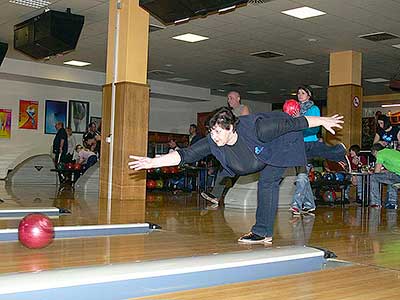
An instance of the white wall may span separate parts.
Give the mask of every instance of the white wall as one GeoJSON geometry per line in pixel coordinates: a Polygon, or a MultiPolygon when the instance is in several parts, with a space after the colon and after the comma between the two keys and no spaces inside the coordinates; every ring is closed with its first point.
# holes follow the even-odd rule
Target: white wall
{"type": "MultiPolygon", "coordinates": [[[[101,73],[31,62],[24,62],[10,59],[6,59],[0,68],[0,108],[12,110],[11,139],[0,139],[0,179],[5,177],[7,169],[11,169],[20,162],[28,157],[37,154],[49,153],[54,135],[44,134],[44,128],[45,100],[57,100],[61,101],[76,100],[82,100],[90,102],[90,116],[101,116],[101,104],[102,98],[101,87],[104,82],[105,74],[101,73]],[[18,129],[19,99],[39,101],[38,130],[18,129]]],[[[156,95],[150,99],[150,106],[149,129],[153,131],[177,133],[187,133],[189,124],[197,122],[197,112],[208,112],[226,104],[226,98],[218,96],[211,95],[209,89],[156,81],[149,81],[151,92],[156,95]],[[181,101],[172,100],[177,99],[181,101]]],[[[243,103],[249,106],[251,111],[255,112],[272,110],[270,104],[244,100],[243,103]]],[[[79,141],[81,136],[76,136],[79,141]]]]}

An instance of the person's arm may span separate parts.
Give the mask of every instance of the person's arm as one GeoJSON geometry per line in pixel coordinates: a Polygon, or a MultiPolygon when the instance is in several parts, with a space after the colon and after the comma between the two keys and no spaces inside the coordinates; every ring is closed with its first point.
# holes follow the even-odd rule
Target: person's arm
{"type": "Polygon", "coordinates": [[[304,116],[293,118],[286,114],[280,116],[277,118],[259,118],[256,122],[256,133],[259,140],[263,142],[268,142],[286,133],[296,131],[300,131],[310,127],[323,126],[330,132],[334,134],[335,132],[332,128],[342,128],[341,123],[343,123],[343,116],[335,115],[331,117],[320,117],[304,116]]]}
{"type": "Polygon", "coordinates": [[[135,160],[128,163],[129,168],[132,169],[137,170],[155,168],[166,166],[171,166],[178,165],[182,163],[191,163],[197,161],[210,154],[211,154],[210,146],[209,146],[207,138],[203,138],[195,144],[190,147],[178,150],[159,157],[153,158],[143,157],[131,155],[130,154],[129,158],[135,160]]]}
{"type": "Polygon", "coordinates": [[[65,140],[63,139],[61,139],[60,142],[59,153],[61,154],[63,151],[64,144],[65,140]]]}
{"type": "Polygon", "coordinates": [[[241,112],[241,116],[249,115],[250,113],[250,111],[247,105],[244,105],[242,110],[241,112]]]}
{"type": "Polygon", "coordinates": [[[375,164],[374,173],[380,173],[382,170],[383,165],[381,163],[377,163],[375,164]]]}
{"type": "Polygon", "coordinates": [[[375,144],[379,142],[380,140],[380,136],[376,133],[374,137],[373,144],[375,144]]]}

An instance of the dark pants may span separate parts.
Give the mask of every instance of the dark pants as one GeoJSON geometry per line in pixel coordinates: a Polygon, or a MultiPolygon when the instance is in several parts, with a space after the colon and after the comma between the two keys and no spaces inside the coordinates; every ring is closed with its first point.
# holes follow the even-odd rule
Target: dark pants
{"type": "Polygon", "coordinates": [[[333,145],[335,146],[330,146],[324,143],[316,141],[317,142],[305,142],[305,148],[307,159],[316,158],[322,158],[338,162],[339,161],[344,161],[344,157],[346,154],[346,150],[341,144],[333,145]]]}

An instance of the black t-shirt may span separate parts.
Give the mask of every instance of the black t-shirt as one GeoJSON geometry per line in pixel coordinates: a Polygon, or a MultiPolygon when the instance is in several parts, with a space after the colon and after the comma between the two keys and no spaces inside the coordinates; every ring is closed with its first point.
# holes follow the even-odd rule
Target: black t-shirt
{"type": "Polygon", "coordinates": [[[64,128],[60,128],[57,132],[55,137],[53,141],[53,153],[58,153],[60,148],[61,140],[64,140],[63,149],[62,148],[63,153],[67,153],[68,149],[68,139],[66,130],[64,128]]]}
{"type": "Polygon", "coordinates": [[[386,141],[384,142],[390,143],[398,140],[397,137],[399,130],[400,129],[396,126],[392,126],[392,128],[391,130],[387,132],[383,129],[380,127],[378,128],[377,133],[379,136],[381,141],[386,141]]]}

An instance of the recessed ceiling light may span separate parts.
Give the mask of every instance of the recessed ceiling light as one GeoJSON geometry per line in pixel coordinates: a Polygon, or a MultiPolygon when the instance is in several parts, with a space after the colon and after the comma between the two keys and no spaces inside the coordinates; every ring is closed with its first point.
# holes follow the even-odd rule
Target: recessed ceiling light
{"type": "Polygon", "coordinates": [[[313,89],[320,89],[324,87],[317,85],[308,85],[313,89]]]}
{"type": "Polygon", "coordinates": [[[380,78],[371,78],[369,79],[365,79],[365,81],[373,83],[379,83],[386,82],[390,81],[388,79],[380,78]]]}
{"type": "Polygon", "coordinates": [[[312,61],[311,61],[303,59],[293,59],[295,60],[290,60],[284,61],[287,63],[297,65],[303,65],[315,63],[312,61]]]}
{"type": "Polygon", "coordinates": [[[165,64],[166,67],[172,67],[174,65],[170,64],[165,64]]]}
{"type": "Polygon", "coordinates": [[[396,44],[391,46],[394,46],[392,47],[399,48],[400,50],[400,44],[396,44]]]}
{"type": "Polygon", "coordinates": [[[384,104],[382,105],[380,106],[382,107],[400,107],[400,104],[384,104]]]}
{"type": "Polygon", "coordinates": [[[80,67],[87,66],[91,64],[92,63],[87,62],[72,60],[70,61],[64,62],[65,65],[70,65],[80,67]]]}
{"type": "Polygon", "coordinates": [[[190,79],[178,77],[173,77],[175,78],[170,78],[167,80],[178,82],[182,82],[189,81],[190,79]]]}
{"type": "Polygon", "coordinates": [[[261,94],[265,94],[268,92],[264,91],[255,90],[253,91],[247,91],[248,94],[260,95],[261,94]]]}
{"type": "Polygon", "coordinates": [[[282,88],[281,87],[280,91],[286,91],[286,89],[282,88]]]}
{"type": "Polygon", "coordinates": [[[226,90],[224,89],[217,89],[218,92],[226,92],[226,90]]]}
{"type": "Polygon", "coordinates": [[[299,8],[288,10],[280,12],[282,13],[291,16],[301,19],[305,19],[307,18],[319,16],[324,15],[327,13],[308,7],[301,7],[299,8]]]}
{"type": "Polygon", "coordinates": [[[315,42],[318,40],[315,38],[308,38],[307,41],[311,42],[315,42]]]}
{"type": "Polygon", "coordinates": [[[38,0],[9,0],[10,3],[12,3],[25,6],[36,8],[38,9],[46,7],[52,4],[52,3],[48,1],[38,0]]]}
{"type": "Polygon", "coordinates": [[[210,38],[194,34],[188,33],[186,34],[185,34],[173,37],[173,39],[179,40],[187,42],[191,42],[192,43],[201,41],[209,39],[210,38]]]}
{"type": "Polygon", "coordinates": [[[246,72],[241,70],[235,69],[227,69],[225,70],[221,70],[220,72],[232,75],[241,74],[246,72]]]}

